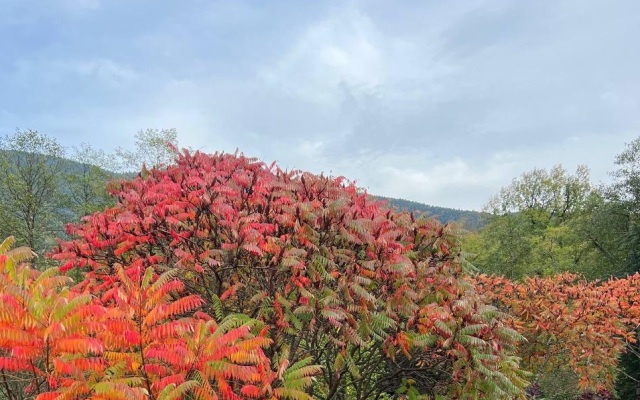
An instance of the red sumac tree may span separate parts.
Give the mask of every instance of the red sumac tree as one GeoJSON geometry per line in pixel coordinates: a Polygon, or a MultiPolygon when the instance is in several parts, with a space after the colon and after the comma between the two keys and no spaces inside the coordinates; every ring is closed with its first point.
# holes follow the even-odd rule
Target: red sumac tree
{"type": "Polygon", "coordinates": [[[187,292],[204,300],[206,313],[217,319],[237,313],[262,321],[271,341],[265,352],[276,375],[272,389],[290,397],[306,395],[316,398],[341,398],[372,399],[407,387],[433,397],[440,395],[461,398],[512,398],[521,395],[524,384],[513,349],[522,337],[504,324],[504,315],[486,304],[465,279],[454,229],[431,219],[415,219],[411,214],[394,211],[345,180],[297,171],[286,171],[242,155],[190,153],[181,153],[174,164],[161,169],[144,170],[137,178],[114,185],[113,194],[117,199],[116,206],[84,218],[84,222],[67,228],[76,239],[61,243],[53,257],[63,262],[63,269],[80,268],[86,272],[86,279],[78,285],[83,290],[103,292],[108,289],[119,265],[126,269],[135,264],[142,268],[154,267],[159,275],[174,267],[187,292]],[[313,374],[316,382],[305,389],[313,374]]]}

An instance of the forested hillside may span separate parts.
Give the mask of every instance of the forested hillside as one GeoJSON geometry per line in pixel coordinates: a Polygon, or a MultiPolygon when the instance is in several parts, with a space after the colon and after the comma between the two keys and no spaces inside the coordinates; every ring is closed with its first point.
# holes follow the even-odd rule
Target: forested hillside
{"type": "Polygon", "coordinates": [[[484,225],[489,215],[474,211],[464,210],[435,206],[408,200],[388,197],[376,196],[381,199],[388,201],[391,206],[399,210],[437,218],[442,223],[456,222],[461,224],[465,228],[469,230],[478,230],[484,225]]]}

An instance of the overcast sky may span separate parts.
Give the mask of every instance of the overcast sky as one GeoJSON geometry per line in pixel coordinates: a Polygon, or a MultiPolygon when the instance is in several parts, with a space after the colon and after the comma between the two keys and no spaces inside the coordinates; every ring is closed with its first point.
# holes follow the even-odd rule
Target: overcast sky
{"type": "Polygon", "coordinates": [[[476,210],[516,176],[533,168],[561,164],[572,171],[579,163],[590,166],[594,183],[606,180],[616,154],[640,133],[640,0],[551,0],[333,1],[87,0],[0,0],[0,134],[11,133],[17,128],[39,130],[69,147],[85,141],[105,150],[132,146],[134,132],[146,128],[178,128],[180,144],[209,152],[238,150],[281,166],[346,176],[374,194],[405,198],[434,205],[476,210]]]}

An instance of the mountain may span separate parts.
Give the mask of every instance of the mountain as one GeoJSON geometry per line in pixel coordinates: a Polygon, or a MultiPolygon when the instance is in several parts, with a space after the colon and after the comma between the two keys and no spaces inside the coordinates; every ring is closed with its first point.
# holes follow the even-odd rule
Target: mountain
{"type": "Polygon", "coordinates": [[[434,206],[409,200],[379,196],[374,196],[380,199],[386,201],[397,210],[406,211],[421,215],[433,216],[443,223],[454,222],[462,223],[464,228],[470,230],[478,230],[484,225],[488,214],[480,212],[468,210],[461,210],[450,208],[434,206]]]}

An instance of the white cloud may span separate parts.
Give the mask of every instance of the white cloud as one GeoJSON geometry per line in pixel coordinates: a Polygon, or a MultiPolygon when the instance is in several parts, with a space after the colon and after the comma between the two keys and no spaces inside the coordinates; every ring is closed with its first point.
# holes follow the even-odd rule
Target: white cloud
{"type": "Polygon", "coordinates": [[[365,91],[374,90],[386,82],[384,55],[379,47],[379,38],[374,25],[366,15],[354,9],[347,9],[310,27],[285,55],[274,65],[262,71],[261,76],[269,84],[303,99],[320,103],[326,106],[339,103],[343,95],[343,85],[365,91]]]}
{"type": "Polygon", "coordinates": [[[514,156],[509,154],[498,154],[486,162],[476,163],[465,160],[458,155],[452,159],[433,162],[415,157],[395,157],[398,159],[381,161],[375,171],[378,175],[375,186],[371,187],[369,191],[392,197],[401,197],[430,204],[443,205],[456,208],[477,209],[488,199],[495,187],[499,185],[506,180],[510,180],[513,175],[515,164],[514,156]]]}
{"type": "Polygon", "coordinates": [[[324,142],[320,140],[302,140],[294,150],[300,157],[317,157],[321,155],[325,146],[324,142]]]}
{"type": "Polygon", "coordinates": [[[347,176],[373,192],[441,205],[477,209],[514,177],[535,167],[548,168],[561,162],[570,171],[578,164],[590,165],[595,180],[605,179],[614,157],[640,130],[639,59],[628,39],[638,36],[638,24],[633,24],[637,4],[632,1],[599,5],[568,1],[561,3],[473,0],[394,3],[374,0],[294,3],[288,5],[225,0],[213,2],[157,2],[150,8],[143,2],[80,0],[61,0],[31,13],[25,12],[34,1],[12,0],[0,16],[6,60],[0,82],[8,95],[0,107],[6,125],[17,123],[61,136],[70,144],[91,140],[106,147],[128,144],[137,129],[177,127],[181,144],[210,151],[236,149],[293,168],[347,176]]]}

